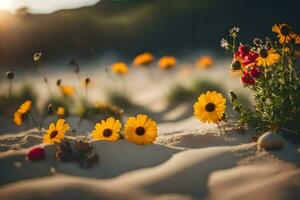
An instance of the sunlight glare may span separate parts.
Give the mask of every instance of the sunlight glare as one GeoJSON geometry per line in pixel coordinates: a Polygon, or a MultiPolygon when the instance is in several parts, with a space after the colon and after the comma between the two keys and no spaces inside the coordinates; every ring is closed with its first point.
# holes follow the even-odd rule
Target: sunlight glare
{"type": "Polygon", "coordinates": [[[101,0],[64,0],[62,1],[52,0],[5,0],[0,0],[0,10],[8,11],[12,13],[13,13],[18,9],[24,7],[28,7],[31,13],[51,13],[58,10],[65,9],[73,9],[86,6],[91,6],[99,2],[101,0]]]}

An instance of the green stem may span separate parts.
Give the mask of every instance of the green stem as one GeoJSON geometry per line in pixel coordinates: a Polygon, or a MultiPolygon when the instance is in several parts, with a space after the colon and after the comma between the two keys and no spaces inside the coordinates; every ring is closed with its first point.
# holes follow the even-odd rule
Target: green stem
{"type": "Polygon", "coordinates": [[[9,99],[12,95],[12,89],[13,81],[11,80],[9,80],[9,84],[8,95],[9,99]]]}
{"type": "Polygon", "coordinates": [[[40,134],[41,134],[41,128],[38,124],[35,118],[31,112],[30,111],[28,112],[30,116],[31,117],[34,124],[37,128],[40,134]]]}

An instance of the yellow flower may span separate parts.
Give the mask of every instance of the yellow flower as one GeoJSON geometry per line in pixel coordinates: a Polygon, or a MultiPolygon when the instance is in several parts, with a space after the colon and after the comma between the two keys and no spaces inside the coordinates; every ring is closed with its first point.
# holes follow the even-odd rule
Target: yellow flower
{"type": "Polygon", "coordinates": [[[74,95],[76,91],[74,87],[72,86],[65,85],[61,85],[59,86],[62,93],[63,94],[66,96],[74,96],[74,95]]]}
{"type": "Polygon", "coordinates": [[[154,60],[154,56],[150,53],[149,52],[145,52],[145,53],[140,54],[135,57],[133,63],[136,66],[144,66],[148,65],[154,60]]]}
{"type": "Polygon", "coordinates": [[[22,103],[17,111],[18,112],[22,114],[24,114],[30,111],[32,102],[29,100],[27,100],[23,103],[22,103]]]}
{"type": "Polygon", "coordinates": [[[60,108],[59,106],[56,113],[59,117],[63,117],[65,114],[66,113],[65,108],[60,106],[60,108]]]}
{"type": "Polygon", "coordinates": [[[95,129],[92,132],[92,138],[95,140],[101,140],[114,141],[118,140],[119,136],[119,133],[121,128],[121,124],[119,120],[115,120],[114,118],[110,117],[109,119],[103,120],[95,125],[95,129]]]}
{"type": "Polygon", "coordinates": [[[199,58],[198,58],[196,62],[196,65],[199,69],[204,68],[204,69],[207,68],[211,67],[213,65],[213,61],[212,57],[208,56],[203,56],[199,58]]]}
{"type": "Polygon", "coordinates": [[[44,134],[44,138],[43,142],[46,144],[54,144],[55,142],[59,142],[64,138],[65,132],[69,130],[70,128],[69,124],[64,122],[66,121],[64,119],[60,119],[56,122],[56,126],[55,123],[53,123],[50,124],[48,129],[45,135],[44,134]]]}
{"type": "Polygon", "coordinates": [[[300,44],[300,35],[296,33],[295,32],[292,36],[295,43],[296,44],[300,44]]]}
{"type": "Polygon", "coordinates": [[[14,115],[14,123],[19,126],[22,125],[23,121],[24,121],[25,115],[21,113],[17,112],[15,112],[14,115]]]}
{"type": "Polygon", "coordinates": [[[175,67],[175,66],[177,62],[176,58],[172,56],[165,56],[161,58],[160,59],[158,63],[160,68],[163,69],[170,69],[174,67],[175,67]]]}
{"type": "Polygon", "coordinates": [[[215,91],[209,91],[205,94],[203,94],[198,97],[198,101],[194,104],[194,115],[202,122],[207,123],[205,122],[211,123],[215,123],[220,122],[224,114],[226,106],[225,107],[226,99],[221,95],[223,94],[218,93],[215,91]]]}
{"type": "Polygon", "coordinates": [[[130,117],[127,121],[127,122],[125,126],[125,139],[133,142],[137,144],[151,144],[156,140],[158,133],[157,126],[156,122],[151,119],[146,115],[140,114],[135,117],[130,117]]]}
{"type": "Polygon", "coordinates": [[[283,24],[277,24],[273,25],[272,30],[273,32],[277,33],[277,38],[278,36],[279,41],[281,44],[289,42],[293,37],[294,32],[293,34],[292,29],[288,24],[284,23],[281,23],[283,24]]]}
{"type": "Polygon", "coordinates": [[[281,56],[277,53],[275,49],[272,48],[268,50],[263,48],[259,50],[259,57],[255,60],[257,60],[257,65],[260,66],[271,66],[277,62],[279,61],[277,60],[279,60],[281,56]]]}
{"type": "Polygon", "coordinates": [[[289,47],[285,47],[284,49],[283,47],[283,52],[287,53],[291,50],[290,49],[289,47]]]}
{"type": "Polygon", "coordinates": [[[112,67],[112,71],[117,74],[122,75],[124,75],[128,73],[128,67],[126,63],[122,62],[117,62],[113,64],[112,67]]]}
{"type": "Polygon", "coordinates": [[[14,114],[14,118],[13,120],[16,125],[20,126],[23,122],[25,118],[26,117],[28,112],[30,111],[32,102],[29,100],[27,100],[23,103],[22,103],[14,114]]]}

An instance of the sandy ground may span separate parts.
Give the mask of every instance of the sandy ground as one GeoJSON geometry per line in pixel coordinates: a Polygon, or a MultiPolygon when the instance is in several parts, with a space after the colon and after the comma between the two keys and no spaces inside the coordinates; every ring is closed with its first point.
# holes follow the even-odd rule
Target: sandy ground
{"type": "Polygon", "coordinates": [[[185,132],[164,134],[158,138],[157,143],[153,145],[141,146],[122,140],[115,142],[93,142],[94,149],[100,156],[100,162],[91,169],[83,169],[72,163],[62,163],[54,160],[55,146],[45,146],[47,158],[43,161],[29,161],[24,158],[31,145],[39,145],[41,139],[33,130],[19,134],[10,140],[8,136],[1,136],[2,143],[5,137],[7,146],[13,145],[8,142],[20,137],[24,140],[19,150],[12,150],[4,151],[0,154],[1,178],[0,196],[4,199],[92,199],[96,198],[103,199],[230,199],[297,199],[300,194],[300,171],[298,167],[300,163],[300,156],[295,146],[286,141],[284,149],[272,152],[258,151],[255,143],[247,143],[250,133],[242,134],[233,130],[228,131],[221,135],[217,134],[216,126],[206,127],[207,130],[186,130],[185,132]]]}
{"type": "MultiPolygon", "coordinates": [[[[26,159],[26,154],[33,146],[42,146],[40,137],[35,128],[15,133],[3,132],[0,136],[0,197],[5,200],[54,199],[111,199],[146,200],[150,199],[169,200],[208,199],[224,200],[231,199],[281,199],[300,199],[300,153],[296,146],[285,140],[285,144],[282,150],[269,152],[257,150],[256,143],[250,143],[254,131],[241,132],[232,128],[230,124],[222,124],[220,130],[216,125],[202,124],[192,117],[192,113],[187,117],[179,117],[191,106],[183,103],[164,113],[159,122],[159,137],[154,145],[140,146],[124,140],[113,142],[92,142],[93,150],[98,153],[100,157],[99,163],[90,169],[83,169],[73,163],[64,163],[55,160],[55,146],[45,146],[46,158],[42,161],[30,161],[26,159]]],[[[149,84],[139,85],[132,92],[137,91],[135,102],[143,102],[143,106],[159,113],[165,105],[161,95],[169,85],[160,81],[160,90],[149,84]]],[[[85,120],[77,132],[87,135],[94,125],[90,122],[85,120]]],[[[75,126],[77,120],[71,117],[66,120],[75,126]]],[[[227,88],[236,87],[234,82],[226,85],[227,88]]],[[[101,94],[91,92],[95,97],[100,98],[101,94]]],[[[229,79],[225,79],[223,83],[227,83],[229,79]]],[[[74,135],[70,134],[74,138],[79,136],[74,135]]],[[[131,88],[130,82],[127,87],[131,88]]],[[[212,72],[207,72],[204,76],[212,72]]],[[[140,78],[142,83],[144,78],[140,78]]]]}

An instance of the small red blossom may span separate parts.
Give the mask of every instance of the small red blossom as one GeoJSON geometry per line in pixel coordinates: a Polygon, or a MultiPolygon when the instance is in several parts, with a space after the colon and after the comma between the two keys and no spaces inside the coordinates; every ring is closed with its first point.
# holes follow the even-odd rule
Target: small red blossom
{"type": "Polygon", "coordinates": [[[251,49],[252,48],[248,45],[244,45],[240,44],[239,48],[238,46],[238,51],[237,52],[242,59],[244,59],[249,53],[251,49]]]}
{"type": "Polygon", "coordinates": [[[242,60],[244,60],[237,51],[234,55],[234,61],[239,61],[241,65],[241,69],[242,67],[244,70],[245,65],[243,63],[244,61],[242,60]]]}
{"type": "Polygon", "coordinates": [[[256,64],[256,59],[258,58],[259,54],[253,51],[251,51],[244,57],[243,61],[243,65],[247,66],[250,65],[256,64]]]}
{"type": "Polygon", "coordinates": [[[255,84],[255,79],[251,76],[249,72],[244,72],[242,78],[241,76],[241,81],[246,85],[251,85],[255,84]]]}
{"type": "Polygon", "coordinates": [[[29,160],[43,160],[45,156],[45,152],[43,148],[39,147],[37,147],[32,149],[28,152],[27,156],[29,160]]]}
{"type": "Polygon", "coordinates": [[[250,71],[250,75],[254,78],[259,78],[259,77],[261,74],[261,70],[257,67],[253,67],[250,71]]]}

